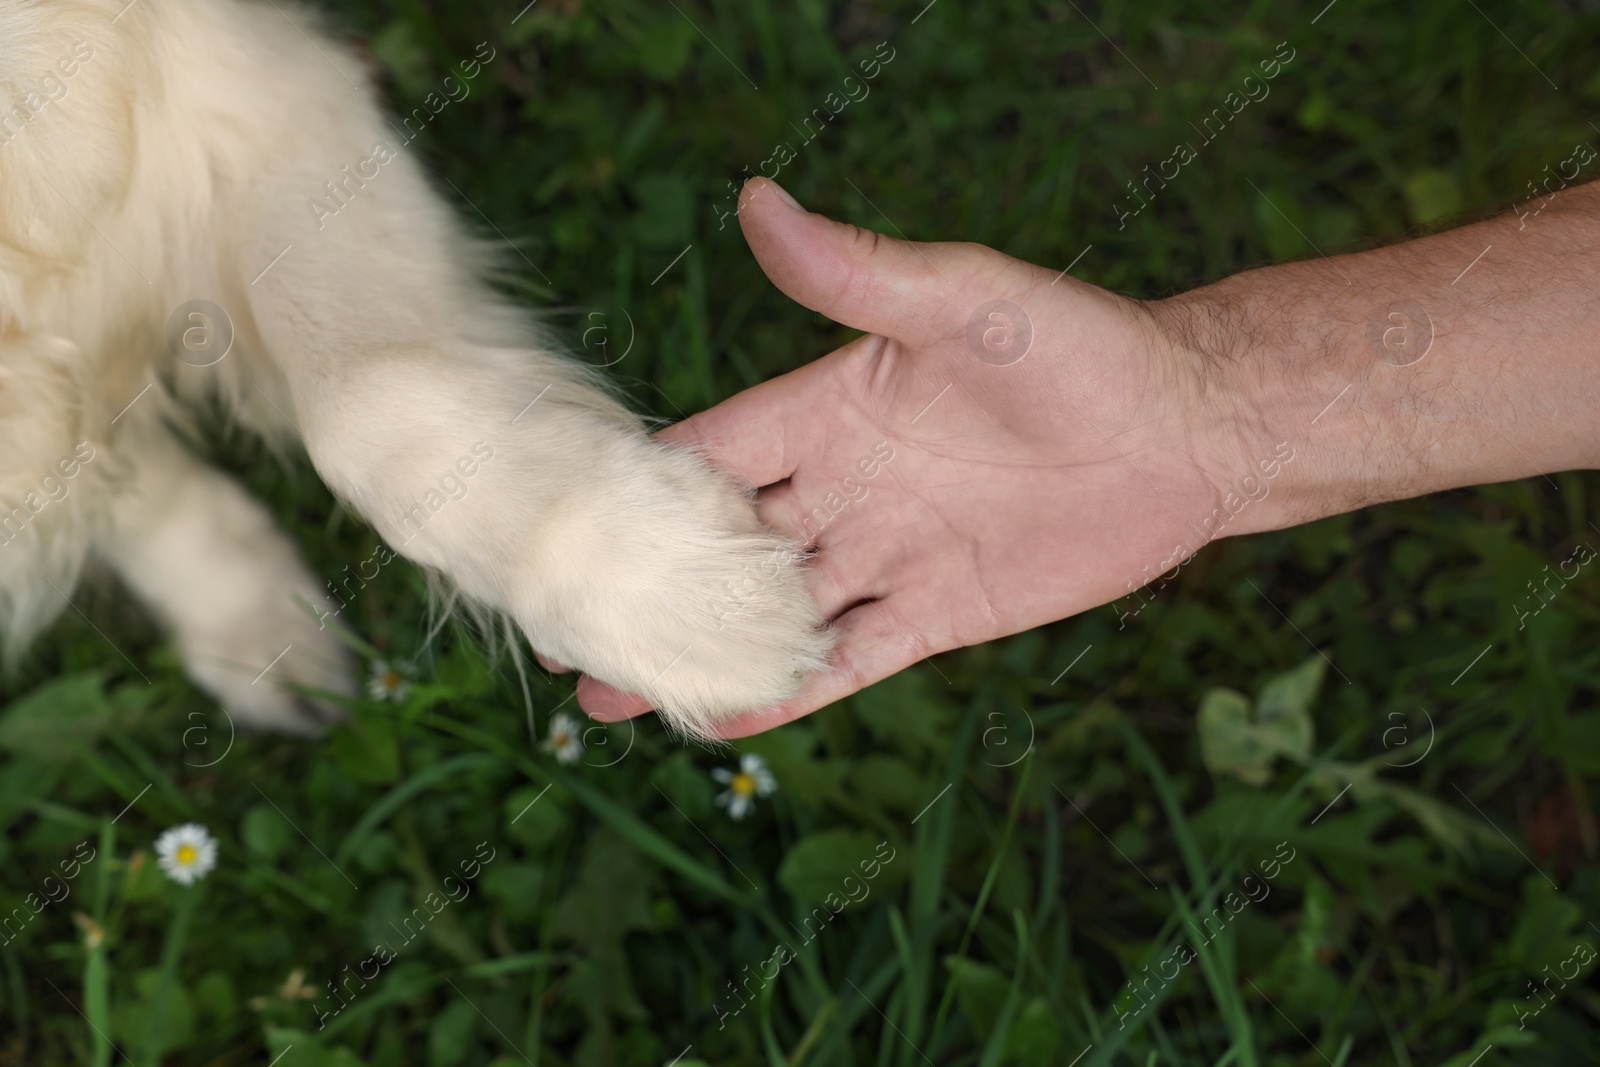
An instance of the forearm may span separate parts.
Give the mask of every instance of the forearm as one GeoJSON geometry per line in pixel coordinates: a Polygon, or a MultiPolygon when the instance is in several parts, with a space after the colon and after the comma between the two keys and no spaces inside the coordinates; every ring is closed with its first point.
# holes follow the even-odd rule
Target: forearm
{"type": "Polygon", "coordinates": [[[1153,305],[1154,314],[1202,367],[1200,409],[1221,438],[1211,460],[1219,479],[1237,484],[1283,441],[1295,451],[1264,499],[1240,513],[1229,535],[1282,527],[1380,502],[1457,487],[1595,466],[1600,458],[1600,184],[1562,190],[1534,217],[1515,214],[1378,250],[1254,270],[1153,305]]]}

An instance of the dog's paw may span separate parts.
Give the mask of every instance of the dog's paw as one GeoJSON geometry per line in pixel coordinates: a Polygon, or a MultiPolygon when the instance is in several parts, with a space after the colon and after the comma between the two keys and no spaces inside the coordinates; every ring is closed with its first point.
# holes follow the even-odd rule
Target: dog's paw
{"type": "Polygon", "coordinates": [[[313,457],[331,487],[371,520],[394,551],[447,577],[469,600],[511,616],[542,655],[651,700],[673,727],[693,737],[714,737],[717,725],[739,713],[787,699],[825,660],[831,640],[807,584],[799,549],[761,523],[747,492],[695,452],[654,442],[637,419],[562,361],[510,350],[491,350],[504,369],[495,375],[444,374],[424,360],[390,358],[376,371],[352,376],[328,403],[340,417],[308,415],[305,429],[313,457]],[[542,374],[517,369],[531,358],[542,374]]]}
{"type": "Polygon", "coordinates": [[[195,461],[172,441],[148,441],[136,455],[135,480],[113,503],[115,525],[102,547],[120,574],[170,631],[187,674],[242,727],[308,735],[342,716],[340,707],[294,687],[347,696],[356,691],[351,657],[325,620],[338,612],[265,508],[224,475],[195,461]]]}
{"type": "Polygon", "coordinates": [[[824,665],[832,638],[805,581],[803,551],[759,522],[748,495],[696,454],[630,435],[595,457],[595,477],[572,518],[548,526],[536,552],[541,561],[515,599],[525,607],[513,611],[535,647],[550,658],[650,700],[672,727],[696,739],[714,737],[717,725],[743,711],[773,704],[795,695],[809,674],[824,665]]]}
{"type": "Polygon", "coordinates": [[[212,601],[204,619],[175,619],[175,641],[189,677],[216,700],[240,728],[309,735],[344,718],[344,711],[337,705],[303,690],[351,696],[357,691],[352,657],[329,628],[319,628],[318,615],[328,612],[308,579],[279,582],[268,576],[262,587],[212,601]]]}

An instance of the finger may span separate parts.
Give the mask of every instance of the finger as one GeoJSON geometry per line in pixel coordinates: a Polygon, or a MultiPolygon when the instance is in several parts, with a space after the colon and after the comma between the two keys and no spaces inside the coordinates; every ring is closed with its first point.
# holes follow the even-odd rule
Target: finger
{"type": "Polygon", "coordinates": [[[558,661],[541,653],[535,651],[534,656],[537,662],[547,671],[553,674],[557,674],[570,672],[571,669],[558,661]]]}
{"type": "Polygon", "coordinates": [[[752,387],[707,410],[657,432],[657,440],[696,449],[710,461],[732,471],[751,487],[767,487],[790,477],[806,457],[814,455],[818,442],[829,430],[827,419],[818,416],[839,411],[850,398],[849,390],[884,342],[881,338],[869,335],[854,339],[833,352],[795,370],[752,387]]]}
{"type": "MultiPolygon", "coordinates": [[[[803,545],[809,546],[815,543],[820,527],[816,517],[807,512],[799,495],[791,482],[787,480],[762,488],[756,499],[757,515],[765,525],[803,545]]],[[[827,514],[825,510],[822,514],[824,522],[827,514]]]]}
{"type": "Polygon", "coordinates": [[[797,697],[772,707],[745,712],[722,724],[715,732],[718,737],[729,740],[760,733],[811,714],[944,649],[931,646],[921,634],[896,617],[889,601],[866,603],[841,616],[834,627],[839,636],[831,669],[812,676],[797,697]]]}
{"type": "Polygon", "coordinates": [[[744,234],[761,267],[779,289],[799,303],[845,325],[868,332],[913,342],[934,340],[950,331],[938,328],[948,316],[948,303],[964,279],[948,246],[903,241],[803,210],[779,184],[758,176],[747,182],[740,195],[739,216],[744,234]]]}
{"type": "Polygon", "coordinates": [[[825,618],[831,619],[856,603],[878,597],[882,592],[880,584],[884,558],[895,550],[887,549],[882,540],[849,531],[851,511],[832,512],[826,504],[807,508],[807,503],[788,481],[764,488],[757,498],[757,513],[765,524],[814,551],[806,560],[804,570],[807,586],[825,618]]]}
{"type": "Polygon", "coordinates": [[[800,450],[793,444],[786,414],[794,400],[789,392],[799,384],[786,375],[751,388],[710,409],[659,431],[655,436],[660,441],[693,449],[708,461],[736,475],[747,487],[758,488],[789,478],[799,461],[800,450]],[[761,396],[748,395],[761,390],[761,396]]]}
{"type": "Polygon", "coordinates": [[[807,561],[805,568],[808,589],[826,619],[835,620],[864,603],[876,600],[885,595],[884,546],[867,537],[845,537],[835,542],[825,539],[822,548],[807,561]]]}
{"type": "Polygon", "coordinates": [[[614,722],[638,716],[653,709],[651,702],[646,698],[620,690],[589,675],[583,675],[578,681],[576,690],[580,708],[593,719],[603,722],[614,722]]]}

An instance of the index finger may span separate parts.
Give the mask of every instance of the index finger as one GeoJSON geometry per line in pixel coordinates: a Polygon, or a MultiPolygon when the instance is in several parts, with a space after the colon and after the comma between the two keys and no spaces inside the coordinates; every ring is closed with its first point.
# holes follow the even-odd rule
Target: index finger
{"type": "Polygon", "coordinates": [[[812,362],[743,391],[717,405],[657,432],[657,440],[699,450],[708,460],[738,475],[749,487],[758,488],[782,481],[796,472],[817,429],[832,413],[825,391],[844,371],[837,365],[861,347],[882,341],[872,335],[865,335],[812,362]]]}

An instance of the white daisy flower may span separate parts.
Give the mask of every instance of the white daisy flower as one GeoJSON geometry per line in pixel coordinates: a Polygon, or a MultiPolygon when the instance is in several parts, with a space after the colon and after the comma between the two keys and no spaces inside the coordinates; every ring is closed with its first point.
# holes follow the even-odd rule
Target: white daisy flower
{"type": "Polygon", "coordinates": [[[572,716],[564,712],[557,712],[550,720],[546,740],[540,745],[543,750],[553,754],[559,763],[566,764],[577,763],[585,750],[579,722],[572,716]]]}
{"type": "Polygon", "coordinates": [[[168,877],[182,885],[190,885],[202,878],[215,867],[217,855],[217,843],[205,827],[197,823],[188,823],[167,830],[159,836],[155,844],[155,849],[161,869],[168,877]]]}
{"type": "Polygon", "coordinates": [[[739,770],[735,772],[724,767],[711,770],[712,779],[729,786],[727,790],[717,797],[717,805],[727,807],[730,817],[740,821],[753,810],[756,797],[767,797],[777,790],[777,782],[762,756],[752,753],[741,755],[739,770]]]}
{"type": "Polygon", "coordinates": [[[399,702],[404,700],[410,690],[409,670],[398,664],[392,664],[383,660],[375,660],[372,665],[372,672],[369,678],[367,689],[369,695],[372,699],[399,702]]]}

